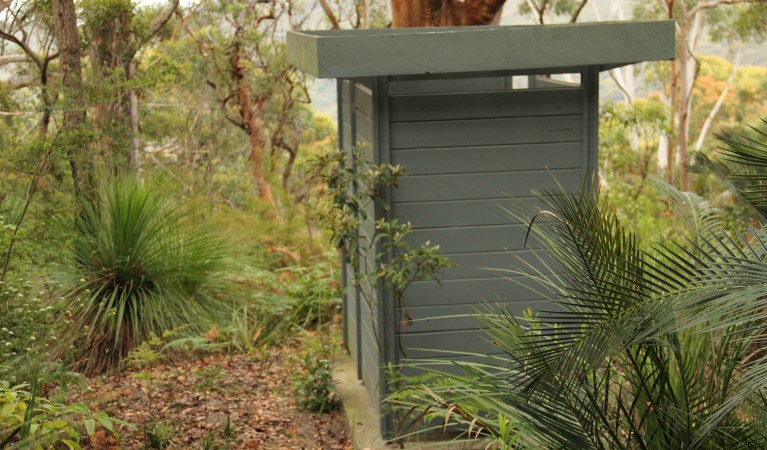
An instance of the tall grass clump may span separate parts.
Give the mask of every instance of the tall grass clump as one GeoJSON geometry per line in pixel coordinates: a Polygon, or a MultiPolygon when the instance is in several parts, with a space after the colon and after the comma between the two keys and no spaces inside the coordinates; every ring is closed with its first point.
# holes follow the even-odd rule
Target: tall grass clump
{"type": "Polygon", "coordinates": [[[155,186],[129,178],[119,178],[103,185],[97,204],[86,208],[76,220],[76,234],[73,245],[77,281],[73,283],[66,296],[68,303],[67,320],[72,321],[66,345],[74,345],[82,349],[81,356],[74,361],[75,369],[88,373],[98,373],[119,366],[131,350],[153,333],[160,335],[165,331],[182,327],[189,332],[199,332],[209,327],[216,314],[228,314],[224,285],[218,275],[225,256],[220,240],[167,192],[155,186]]]}

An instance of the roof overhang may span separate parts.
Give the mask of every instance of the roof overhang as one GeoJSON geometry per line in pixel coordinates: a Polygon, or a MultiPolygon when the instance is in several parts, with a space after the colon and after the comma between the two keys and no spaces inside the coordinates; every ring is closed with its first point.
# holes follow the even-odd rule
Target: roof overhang
{"type": "Polygon", "coordinates": [[[487,26],[314,31],[287,32],[288,61],[304,72],[320,78],[347,78],[392,75],[449,74],[531,70],[543,68],[549,69],[596,66],[604,70],[644,61],[669,60],[675,56],[675,37],[674,20],[659,21],[601,22],[577,24],[534,26],[487,26]]]}

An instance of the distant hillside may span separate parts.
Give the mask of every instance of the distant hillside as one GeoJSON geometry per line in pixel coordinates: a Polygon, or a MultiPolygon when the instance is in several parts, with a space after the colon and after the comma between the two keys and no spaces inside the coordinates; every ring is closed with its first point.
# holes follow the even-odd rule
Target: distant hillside
{"type": "Polygon", "coordinates": [[[309,89],[312,107],[313,107],[315,111],[329,114],[335,121],[337,117],[337,106],[336,81],[331,79],[313,79],[309,89]]]}

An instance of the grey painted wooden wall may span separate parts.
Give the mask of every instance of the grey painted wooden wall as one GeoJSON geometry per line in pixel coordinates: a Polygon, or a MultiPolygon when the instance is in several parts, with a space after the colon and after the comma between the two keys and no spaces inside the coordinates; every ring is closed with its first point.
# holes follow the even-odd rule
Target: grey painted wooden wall
{"type": "MultiPolygon", "coordinates": [[[[384,77],[339,81],[339,142],[347,152],[354,147],[365,150],[365,158],[375,163],[386,162],[404,165],[407,174],[389,194],[392,205],[391,211],[368,211],[371,218],[383,215],[413,224],[415,230],[408,238],[413,247],[428,241],[438,244],[449,260],[459,266],[444,271],[439,282],[415,282],[406,292],[401,306],[394,306],[390,294],[381,286],[365,286],[366,295],[352,289],[345,293],[345,342],[358,364],[358,374],[376,404],[385,391],[385,365],[409,358],[442,358],[465,351],[493,354],[496,350],[484,340],[476,321],[469,317],[438,318],[472,313],[485,302],[504,302],[516,313],[542,305],[542,298],[491,269],[521,270],[527,264],[543,272],[557,270],[543,252],[534,252],[535,242],[524,246],[526,225],[515,222],[502,208],[510,208],[515,199],[530,200],[530,191],[558,184],[576,193],[581,187],[586,173],[596,170],[597,143],[598,73],[595,68],[582,68],[574,77],[576,84],[540,76],[500,75],[477,78],[384,77]]],[[[358,230],[363,239],[373,233],[372,218],[358,230]]],[[[346,264],[344,278],[351,279],[351,268],[346,264]]],[[[384,429],[391,428],[391,422],[383,421],[384,429]]],[[[372,269],[361,265],[361,272],[372,269]]]]}
{"type": "MultiPolygon", "coordinates": [[[[372,398],[379,399],[380,374],[385,362],[383,355],[383,346],[378,344],[382,331],[383,321],[379,311],[381,304],[378,300],[380,287],[365,284],[356,289],[345,289],[344,307],[345,315],[345,340],[347,347],[357,363],[358,378],[362,380],[372,398]]],[[[339,132],[340,146],[348,155],[347,160],[356,165],[354,150],[361,150],[365,159],[372,163],[378,163],[379,159],[375,142],[378,133],[374,132],[373,90],[374,79],[352,81],[348,80],[339,80],[339,132]]],[[[370,247],[365,257],[359,258],[359,266],[354,268],[344,261],[344,277],[348,286],[353,278],[354,270],[367,274],[374,270],[375,255],[376,247],[370,247]]],[[[367,243],[371,242],[374,232],[374,223],[377,213],[371,204],[366,210],[368,219],[363,222],[358,230],[361,247],[368,247],[367,243]]],[[[365,186],[356,186],[356,190],[364,190],[365,186]]],[[[379,402],[375,400],[374,405],[379,408],[379,402]]]]}

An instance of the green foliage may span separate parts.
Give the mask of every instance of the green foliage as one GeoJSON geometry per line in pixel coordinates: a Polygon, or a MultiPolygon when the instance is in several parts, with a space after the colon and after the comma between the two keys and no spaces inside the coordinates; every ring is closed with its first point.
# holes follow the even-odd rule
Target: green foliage
{"type": "MultiPolygon", "coordinates": [[[[721,215],[702,198],[655,181],[667,197],[669,206],[686,210],[688,238],[643,252],[632,232],[621,226],[613,208],[600,202],[596,188],[582,193],[578,198],[557,190],[536,195],[546,206],[532,215],[532,233],[544,243],[561,269],[557,275],[531,274],[528,282],[554,304],[538,317],[516,318],[506,308],[491,311],[481,317],[489,338],[504,355],[497,357],[474,355],[480,362],[458,364],[458,373],[440,372],[442,383],[419,387],[392,399],[399,405],[427,417],[455,418],[471,429],[478,428],[504,446],[558,448],[621,449],[712,448],[764,448],[767,443],[767,358],[763,354],[767,231],[763,226],[744,232],[724,233],[721,215]],[[499,418],[509,418],[521,440],[509,441],[508,425],[499,418]]],[[[720,160],[703,160],[732,183],[733,189],[758,212],[764,202],[763,173],[766,134],[758,131],[754,137],[740,140],[726,139],[720,160]]]]}
{"type": "MultiPolygon", "coordinates": [[[[150,367],[159,361],[166,359],[162,351],[165,344],[164,340],[151,331],[148,339],[142,342],[128,353],[126,360],[128,367],[134,368],[140,370],[150,367]]],[[[171,332],[166,332],[163,337],[167,338],[171,332]]]]}
{"type": "Polygon", "coordinates": [[[552,306],[539,317],[517,318],[504,309],[488,312],[481,320],[488,330],[488,338],[505,355],[498,357],[474,355],[480,362],[458,364],[458,375],[442,371],[443,385],[416,390],[427,394],[401,403],[417,410],[440,411],[442,416],[454,414],[498,440],[504,440],[499,417],[509,418],[523,435],[521,447],[613,449],[618,448],[764,448],[765,359],[754,352],[763,340],[761,321],[763,278],[764,232],[746,238],[704,233],[689,251],[683,246],[665,246],[650,254],[641,251],[633,234],[621,226],[611,207],[600,205],[596,189],[574,197],[559,191],[538,194],[547,209],[536,214],[533,234],[542,241],[562,268],[559,275],[532,274],[528,282],[540,292],[548,292],[552,306]]]}
{"type": "Polygon", "coordinates": [[[309,267],[295,267],[286,272],[294,281],[288,281],[285,291],[290,308],[289,321],[294,325],[304,329],[316,329],[331,322],[340,311],[341,303],[339,284],[337,278],[338,264],[331,260],[335,255],[331,252],[314,258],[309,267]]]}
{"type": "Polygon", "coordinates": [[[605,187],[605,194],[615,208],[619,219],[628,226],[637,236],[640,245],[666,239],[674,233],[668,222],[669,213],[665,204],[657,200],[660,195],[655,186],[647,182],[654,174],[659,174],[656,160],[659,141],[662,135],[669,132],[667,107],[657,99],[644,100],[640,99],[633,104],[610,102],[602,105],[600,116],[600,174],[605,187]]]}
{"type": "Polygon", "coordinates": [[[64,310],[58,302],[50,303],[47,289],[37,290],[28,282],[17,282],[9,281],[0,285],[0,380],[8,380],[19,383],[26,382],[48,382],[55,378],[63,381],[70,376],[57,364],[50,361],[50,354],[59,341],[62,325],[59,321],[64,310]]]}
{"type": "Polygon", "coordinates": [[[59,448],[80,449],[79,442],[81,436],[79,430],[83,427],[88,435],[92,435],[98,425],[103,427],[119,439],[119,435],[115,429],[116,424],[131,426],[124,422],[110,417],[103,412],[94,413],[83,404],[64,405],[52,403],[46,399],[35,395],[28,390],[28,385],[11,386],[7,381],[0,380],[0,448],[17,449],[36,449],[59,448]]]}
{"type": "Polygon", "coordinates": [[[170,444],[170,439],[173,434],[173,430],[165,423],[157,421],[153,421],[144,425],[143,430],[142,428],[144,439],[144,449],[152,449],[161,450],[167,448],[170,444]]]}
{"type": "Polygon", "coordinates": [[[293,384],[300,403],[311,412],[326,413],[337,409],[340,405],[339,400],[335,392],[335,387],[332,377],[334,355],[337,349],[335,345],[327,342],[320,342],[309,345],[301,356],[298,362],[299,371],[294,376],[293,384]]]}
{"type": "Polygon", "coordinates": [[[391,208],[387,200],[387,191],[396,187],[398,178],[404,175],[404,167],[387,164],[374,165],[366,161],[363,152],[358,151],[349,159],[344,152],[338,152],[320,155],[317,164],[323,167],[323,175],[328,185],[328,193],[332,198],[324,214],[324,221],[333,234],[331,241],[343,252],[351,267],[360,267],[358,262],[363,261],[376,269],[370,272],[355,272],[352,282],[356,287],[364,284],[375,285],[380,280],[393,292],[395,301],[400,302],[404,292],[413,281],[435,279],[443,269],[453,266],[441,253],[438,245],[426,242],[413,249],[405,238],[412,230],[411,224],[382,218],[375,222],[373,236],[367,237],[358,231],[364,223],[374,221],[368,214],[369,209],[386,211],[391,208]],[[372,262],[367,256],[370,249],[375,249],[372,262]]]}
{"type": "Polygon", "coordinates": [[[224,247],[206,226],[195,219],[193,212],[183,210],[174,198],[152,185],[126,178],[116,180],[102,188],[102,195],[96,207],[87,209],[77,224],[78,231],[74,244],[74,254],[79,282],[70,286],[67,296],[73,315],[73,330],[85,329],[89,331],[79,345],[84,351],[76,366],[88,372],[100,372],[120,365],[130,350],[154,333],[160,335],[166,331],[187,326],[190,332],[207,330],[214,318],[229,313],[228,283],[216,273],[223,267],[224,247]]]}
{"type": "Polygon", "coordinates": [[[764,194],[767,183],[767,134],[767,120],[763,120],[762,129],[753,127],[751,133],[738,135],[720,137],[724,145],[717,158],[709,158],[701,154],[696,155],[699,162],[710,169],[718,176],[725,180],[733,192],[751,206],[753,211],[763,223],[767,214],[767,199],[764,194]]]}

